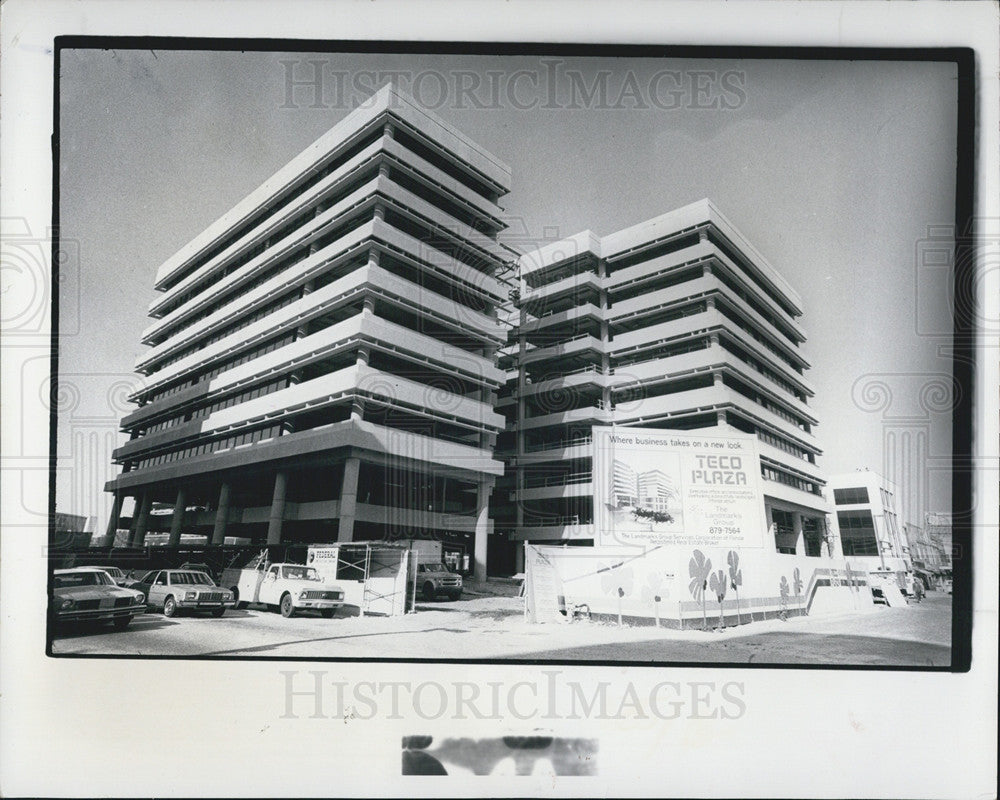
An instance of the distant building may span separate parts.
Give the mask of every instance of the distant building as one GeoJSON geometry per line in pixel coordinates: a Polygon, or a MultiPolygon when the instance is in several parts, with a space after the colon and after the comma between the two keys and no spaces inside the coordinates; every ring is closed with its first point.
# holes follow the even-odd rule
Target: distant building
{"type": "Polygon", "coordinates": [[[869,570],[883,569],[902,574],[912,567],[910,549],[905,530],[907,522],[900,517],[898,492],[894,484],[878,473],[870,470],[860,470],[830,476],[828,488],[836,510],[835,518],[843,554],[854,567],[861,566],[869,570]]]}

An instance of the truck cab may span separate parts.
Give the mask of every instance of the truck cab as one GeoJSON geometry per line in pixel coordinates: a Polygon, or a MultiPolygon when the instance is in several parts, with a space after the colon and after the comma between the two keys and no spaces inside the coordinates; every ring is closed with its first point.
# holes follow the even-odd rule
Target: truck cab
{"type": "Polygon", "coordinates": [[[416,575],[416,586],[417,590],[425,600],[432,600],[442,594],[453,600],[457,600],[461,598],[463,584],[461,575],[448,570],[444,563],[438,562],[418,563],[416,575]]]}

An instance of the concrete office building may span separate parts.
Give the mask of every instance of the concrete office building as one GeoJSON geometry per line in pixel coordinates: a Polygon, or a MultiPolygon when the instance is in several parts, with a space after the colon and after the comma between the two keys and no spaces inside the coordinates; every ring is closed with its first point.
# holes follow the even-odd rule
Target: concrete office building
{"type": "MultiPolygon", "coordinates": [[[[592,426],[609,424],[683,430],[721,427],[757,435],[761,455],[767,521],[776,552],[813,556],[839,555],[828,534],[825,480],[815,461],[822,452],[812,430],[817,421],[807,402],[814,390],[804,374],[810,366],[800,349],[807,336],[797,320],[803,309],[798,294],[711,202],[704,200],[601,238],[588,230],[525,255],[520,260],[519,325],[499,361],[509,377],[498,404],[508,423],[498,449],[509,465],[497,496],[520,500],[494,506],[495,526],[519,542],[589,544],[595,541],[592,472],[592,426]]],[[[639,477],[615,473],[613,492],[650,497],[655,476],[639,484],[639,477]]],[[[665,502],[669,486],[654,492],[665,502]]]]}
{"type": "Polygon", "coordinates": [[[128,527],[132,545],[142,544],[149,533],[165,533],[172,545],[183,535],[204,534],[213,545],[235,536],[256,543],[327,542],[442,535],[467,543],[479,578],[485,574],[489,494],[504,465],[492,453],[504,420],[493,408],[504,375],[496,366],[496,349],[507,337],[496,310],[509,296],[503,273],[513,265],[496,236],[504,227],[497,201],[511,187],[509,167],[394,88],[387,85],[159,267],[143,344],[150,346],[135,365],[147,380],[133,398],[138,407],[120,422],[130,440],[113,452],[122,472],[105,487],[116,496],[109,531],[128,527]]]}
{"type": "Polygon", "coordinates": [[[912,568],[906,532],[908,521],[900,519],[899,498],[896,486],[877,472],[863,469],[854,472],[830,476],[828,487],[836,510],[835,518],[844,555],[854,567],[870,571],[889,570],[901,576],[912,568]]]}

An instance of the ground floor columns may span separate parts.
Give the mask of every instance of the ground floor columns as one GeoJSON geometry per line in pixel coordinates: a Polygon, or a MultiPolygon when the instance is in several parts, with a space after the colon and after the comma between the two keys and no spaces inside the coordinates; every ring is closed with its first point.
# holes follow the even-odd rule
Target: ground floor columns
{"type": "Polygon", "coordinates": [[[525,546],[525,542],[521,541],[514,541],[514,570],[515,574],[520,574],[525,572],[525,560],[524,556],[525,546]]]}
{"type": "Polygon", "coordinates": [[[489,524],[488,511],[489,499],[492,488],[492,483],[488,481],[481,481],[477,487],[477,511],[474,538],[474,567],[473,580],[478,583],[484,582],[487,577],[487,557],[489,524]]]}
{"type": "Polygon", "coordinates": [[[112,549],[115,545],[115,539],[120,519],[124,499],[124,495],[119,492],[115,492],[111,513],[107,528],[106,535],[108,546],[112,549]]]}
{"type": "Polygon", "coordinates": [[[228,482],[223,482],[220,487],[219,497],[211,543],[214,545],[220,545],[224,543],[226,529],[226,525],[229,512],[230,498],[230,486],[228,482]]]}
{"type": "Polygon", "coordinates": [[[132,540],[132,547],[141,547],[144,545],[152,503],[152,495],[150,491],[143,492],[141,503],[137,517],[132,540]]]}
{"type": "Polygon", "coordinates": [[[274,485],[271,508],[269,517],[267,537],[267,545],[273,545],[280,544],[282,537],[282,526],[285,507],[285,501],[287,481],[287,472],[281,469],[275,475],[274,485]]]}
{"type": "Polygon", "coordinates": [[[175,547],[179,545],[181,535],[186,504],[186,496],[184,488],[182,487],[178,489],[177,496],[171,519],[171,525],[168,542],[168,546],[175,547]]]}
{"type": "Polygon", "coordinates": [[[350,457],[345,461],[339,507],[340,515],[338,527],[338,543],[351,542],[353,538],[353,531],[357,508],[357,492],[360,467],[360,459],[356,457],[350,457]]]}

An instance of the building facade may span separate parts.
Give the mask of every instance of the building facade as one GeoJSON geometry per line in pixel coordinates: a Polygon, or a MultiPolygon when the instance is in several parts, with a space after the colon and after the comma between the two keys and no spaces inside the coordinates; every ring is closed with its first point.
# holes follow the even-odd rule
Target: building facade
{"type": "MultiPolygon", "coordinates": [[[[615,425],[684,430],[723,428],[757,435],[760,449],[767,521],[776,552],[816,556],[838,555],[826,518],[831,508],[824,495],[825,480],[815,461],[822,452],[812,430],[817,421],[807,401],[815,393],[805,374],[810,365],[800,349],[807,336],[798,321],[802,311],[799,295],[710,201],[704,200],[602,238],[587,230],[524,255],[521,260],[518,327],[499,357],[507,378],[497,407],[507,421],[498,451],[509,465],[497,496],[518,500],[494,505],[494,523],[518,542],[588,544],[595,542],[592,471],[592,426],[615,425]]],[[[672,488],[657,474],[625,475],[624,468],[614,475],[613,493],[653,509],[670,504],[672,488]]]]}
{"type": "Polygon", "coordinates": [[[828,488],[836,511],[835,518],[844,555],[852,564],[870,571],[885,570],[902,575],[912,568],[907,532],[911,524],[900,516],[898,489],[893,483],[877,472],[863,469],[830,476],[828,488]]]}
{"type": "Polygon", "coordinates": [[[127,527],[132,545],[142,545],[150,534],[165,534],[168,545],[197,533],[217,545],[233,538],[254,543],[321,542],[440,536],[466,542],[478,577],[485,576],[490,492],[504,465],[492,453],[504,420],[493,408],[505,375],[496,367],[496,350],[507,338],[496,307],[508,299],[511,256],[496,240],[504,225],[497,202],[510,188],[510,167],[391,86],[386,85],[160,267],[142,343],[149,347],[135,363],[146,384],[131,397],[137,407],[120,421],[129,439],[113,453],[121,473],[105,487],[116,497],[108,533],[127,527]]]}

